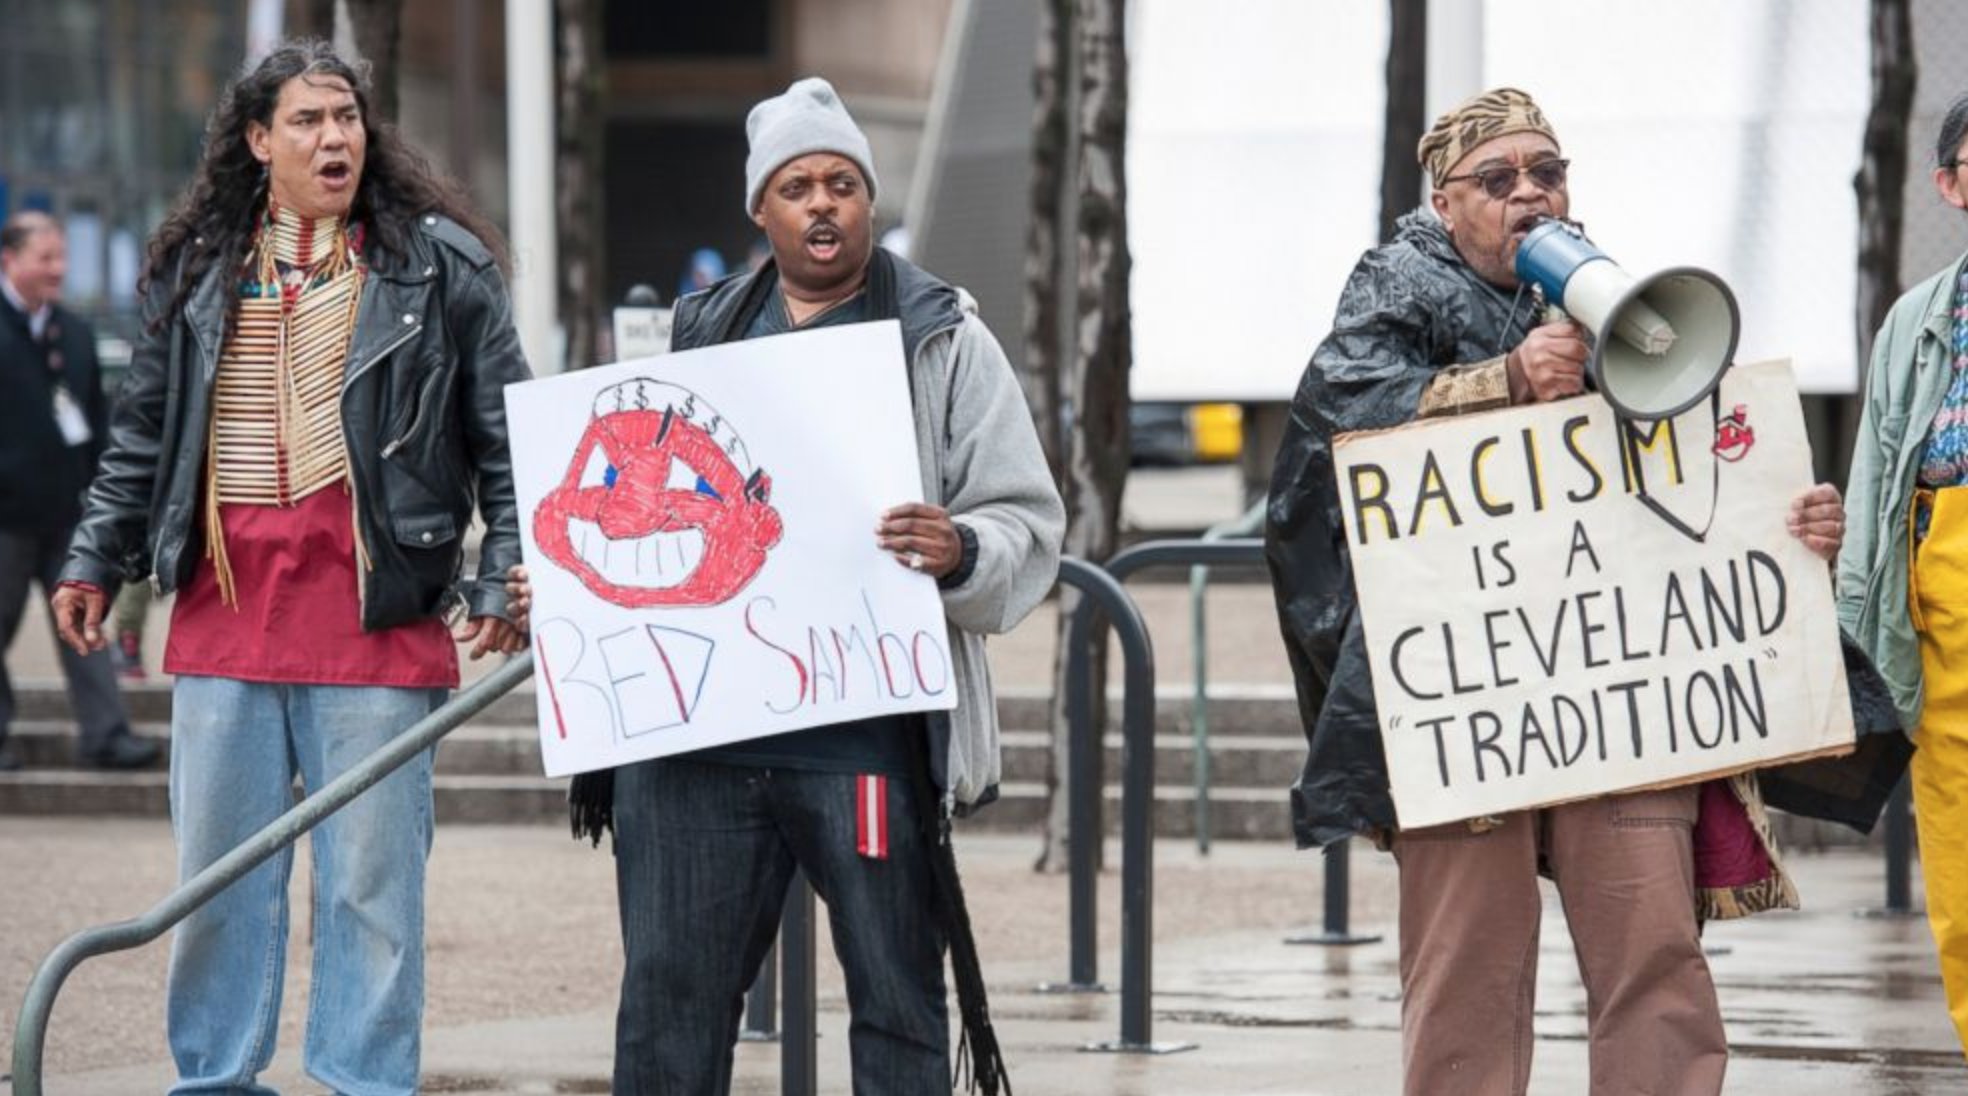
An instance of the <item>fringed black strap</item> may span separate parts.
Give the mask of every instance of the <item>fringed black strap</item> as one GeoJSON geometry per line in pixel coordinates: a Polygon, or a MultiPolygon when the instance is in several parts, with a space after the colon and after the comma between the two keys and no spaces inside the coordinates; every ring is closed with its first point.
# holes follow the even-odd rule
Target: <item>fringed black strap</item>
{"type": "Polygon", "coordinates": [[[575,775],[569,787],[568,799],[573,836],[577,840],[587,837],[596,848],[604,832],[613,830],[612,814],[614,791],[614,770],[610,768],[575,775]]]}
{"type": "MultiPolygon", "coordinates": [[[[1623,461],[1637,486],[1637,499],[1673,529],[1697,543],[1704,543],[1719,512],[1719,472],[1722,461],[1718,458],[1710,461],[1712,472],[1711,499],[1708,519],[1699,531],[1670,511],[1649,493],[1640,463],[1639,448],[1641,436],[1631,419],[1616,410],[1615,422],[1622,444],[1623,461]]],[[[1711,392],[1709,402],[1710,418],[1720,423],[1720,383],[1711,392]]]]}
{"type": "Polygon", "coordinates": [[[951,842],[950,820],[929,777],[926,734],[910,734],[913,755],[912,778],[935,886],[937,912],[947,937],[961,1023],[960,1041],[953,1062],[953,1087],[988,1096],[1011,1096],[1012,1088],[997,1037],[989,1017],[987,991],[951,842]]]}

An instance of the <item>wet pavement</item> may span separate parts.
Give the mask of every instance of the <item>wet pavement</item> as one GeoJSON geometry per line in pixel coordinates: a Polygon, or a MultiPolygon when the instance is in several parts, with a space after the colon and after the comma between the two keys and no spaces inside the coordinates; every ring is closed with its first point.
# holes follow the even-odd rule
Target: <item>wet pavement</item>
{"type": "MultiPolygon", "coordinates": [[[[1317,858],[1270,845],[1220,843],[1208,858],[1183,841],[1157,845],[1153,1039],[1196,1043],[1195,1049],[1161,1056],[1083,1053],[1082,1045],[1119,1036],[1117,996],[1040,994],[1037,985],[1066,976],[1065,878],[1030,871],[1037,838],[971,834],[959,839],[996,1018],[1019,1094],[1373,1094],[1398,1092],[1400,1042],[1391,863],[1362,847],[1354,855],[1353,929],[1385,938],[1348,949],[1285,945],[1284,936],[1317,922],[1321,890],[1317,858]]],[[[544,827],[479,826],[440,830],[432,866],[426,1072],[429,1092],[578,1093],[606,1091],[617,963],[609,858],[544,827]]],[[[1878,858],[1851,851],[1791,858],[1808,908],[1710,928],[1711,958],[1734,1051],[1727,1092],[1797,1096],[1906,1096],[1968,1091],[1968,1073],[1947,1021],[1924,920],[1859,916],[1882,896],[1878,858]]],[[[0,847],[0,1018],[9,1028],[29,971],[50,946],[84,924],[134,914],[164,892],[170,869],[169,833],[161,822],[7,819],[0,847]]],[[[161,1029],[162,946],[87,963],[64,993],[50,1038],[48,1091],[59,1096],[162,1091],[172,1077],[161,1029]]],[[[1585,1093],[1584,999],[1557,904],[1547,889],[1533,1093],[1585,1093]]],[[[265,1079],[284,1092],[318,1092],[300,1073],[298,1052],[307,987],[304,916],[297,915],[278,1055],[265,1079]]],[[[838,971],[822,958],[818,1058],[823,1093],[848,1093],[846,1013],[838,971]]],[[[765,1096],[779,1091],[776,1044],[740,1045],[735,1092],[765,1096]]],[[[1101,891],[1101,978],[1118,979],[1117,879],[1108,872],[1101,891]]],[[[304,857],[293,887],[304,898],[304,857]]]]}
{"type": "MultiPolygon", "coordinates": [[[[1195,1043],[1195,1049],[1162,1056],[1083,1053],[1082,1045],[1119,1036],[1117,997],[1041,995],[1036,986],[1066,977],[1066,878],[1032,872],[1039,835],[959,833],[960,854],[999,1030],[1018,1094],[1362,1096],[1398,1092],[1400,1045],[1392,863],[1361,846],[1352,858],[1353,929],[1384,938],[1348,949],[1285,945],[1284,938],[1318,923],[1322,902],[1319,859],[1276,843],[1219,842],[1207,858],[1181,840],[1156,845],[1153,1039],[1195,1043]]],[[[558,826],[440,826],[430,870],[425,1086],[430,1093],[605,1093],[619,952],[609,855],[572,842],[558,826]]],[[[1948,1023],[1925,919],[1860,917],[1884,898],[1878,854],[1851,849],[1789,858],[1807,909],[1712,926],[1708,942],[1733,1051],[1727,1092],[1763,1096],[1922,1096],[1968,1091],[1968,1070],[1948,1023]]],[[[0,817],[0,1028],[9,1034],[31,970],[60,940],[84,927],[138,914],[170,890],[174,856],[163,820],[0,817]]],[[[64,989],[49,1037],[47,1091],[57,1096],[162,1092],[172,1077],[162,1018],[163,943],[84,964],[64,989]]],[[[1547,887],[1533,1093],[1586,1093],[1585,1001],[1555,898],[1547,887]]],[[[1288,696],[1289,678],[1266,588],[1225,584],[1211,593],[1209,653],[1216,680],[1288,696]]],[[[291,884],[296,911],[277,1055],[264,1079],[286,1093],[318,1093],[298,1062],[308,988],[305,849],[291,884]]],[[[1164,689],[1189,680],[1187,586],[1132,583],[1153,637],[1164,689]]],[[[1044,686],[1050,681],[1055,623],[1050,605],[990,647],[995,678],[1003,685],[1044,686]]],[[[846,1011],[839,975],[822,944],[818,1056],[822,1093],[848,1093],[846,1011]]],[[[1235,511],[1218,476],[1169,477],[1179,491],[1142,497],[1197,525],[1235,511]]],[[[55,670],[44,617],[31,613],[9,661],[19,681],[47,680],[55,670]]],[[[779,1093],[777,1044],[740,1045],[735,1092],[755,1096],[779,1093]]],[[[1119,881],[1111,870],[1100,881],[1100,976],[1118,980],[1119,881]]],[[[165,629],[147,637],[154,670],[165,629]]]]}

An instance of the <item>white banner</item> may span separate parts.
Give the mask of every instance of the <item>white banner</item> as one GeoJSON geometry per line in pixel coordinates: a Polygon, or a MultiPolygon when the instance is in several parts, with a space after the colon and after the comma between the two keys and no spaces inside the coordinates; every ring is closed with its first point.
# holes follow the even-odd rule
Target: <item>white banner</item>
{"type": "Polygon", "coordinates": [[[1740,366],[1726,374],[1717,416],[1706,402],[1670,422],[1633,424],[1623,446],[1610,407],[1596,395],[1343,437],[1335,443],[1335,467],[1397,816],[1411,828],[1648,786],[1678,783],[1851,748],[1854,738],[1828,566],[1786,531],[1785,515],[1794,497],[1811,483],[1810,454],[1789,363],[1740,366]],[[1678,531],[1641,501],[1645,493],[1704,539],[1678,531]]]}
{"type": "Polygon", "coordinates": [[[882,511],[922,497],[899,325],[885,321],[758,339],[597,368],[511,386],[505,391],[526,564],[535,590],[532,614],[542,749],[547,775],[562,775],[877,714],[952,708],[954,693],[942,606],[933,578],[904,569],[875,543],[882,511]]]}

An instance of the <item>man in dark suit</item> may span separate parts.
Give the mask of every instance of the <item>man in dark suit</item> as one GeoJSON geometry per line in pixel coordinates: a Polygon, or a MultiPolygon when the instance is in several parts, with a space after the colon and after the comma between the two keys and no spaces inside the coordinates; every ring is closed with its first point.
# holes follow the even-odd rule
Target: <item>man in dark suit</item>
{"type": "MultiPolygon", "coordinates": [[[[106,430],[107,411],[92,331],[85,321],[58,304],[66,268],[65,237],[59,222],[42,212],[18,212],[0,227],[0,653],[10,646],[27,607],[30,583],[39,583],[45,596],[53,591],[106,430]]],[[[110,769],[149,766],[159,754],[157,743],[132,737],[107,652],[84,655],[60,648],[73,713],[80,727],[79,757],[84,763],[110,769]]],[[[5,742],[15,709],[10,678],[0,661],[0,770],[19,768],[19,757],[5,742]]]]}

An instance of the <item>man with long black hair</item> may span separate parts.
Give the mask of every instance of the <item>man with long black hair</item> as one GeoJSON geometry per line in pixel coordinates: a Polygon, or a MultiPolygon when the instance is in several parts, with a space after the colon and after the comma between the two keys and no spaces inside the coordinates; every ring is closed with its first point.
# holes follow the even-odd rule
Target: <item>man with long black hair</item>
{"type": "MultiPolygon", "coordinates": [[[[391,126],[371,118],[366,74],[319,41],[283,43],[227,89],[209,125],[201,165],[181,202],[151,240],[141,289],[146,323],[54,602],[61,636],[79,651],[103,648],[102,619],[119,580],[142,578],[176,596],[164,669],[174,675],[170,791],[181,878],[195,874],[286,810],[295,773],[311,791],[331,781],[440,703],[458,680],[457,654],[443,617],[456,609],[473,657],[522,645],[505,616],[502,576],[519,554],[501,388],[526,376],[502,279],[499,237],[391,126]],[[477,579],[453,593],[474,501],[486,527],[477,579]]],[[[409,1093],[417,1089],[423,989],[423,887],[432,830],[431,757],[426,753],[331,817],[314,832],[314,966],[304,1067],[317,1080],[340,1092],[409,1093]]],[[[173,1092],[263,1092],[254,1079],[272,1058],[281,993],[291,852],[283,851],[185,920],[174,939],[168,989],[168,1037],[181,1079],[173,1092]]]]}

